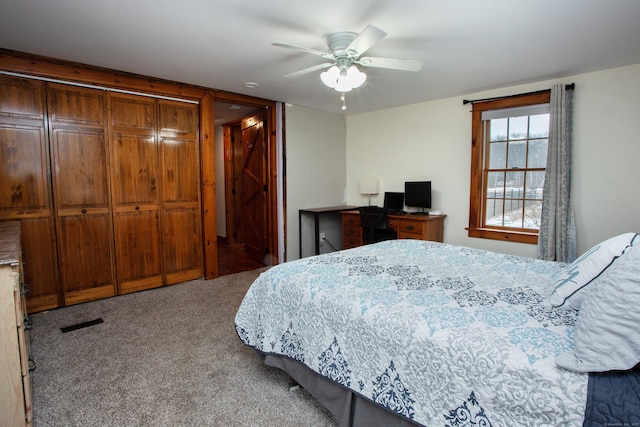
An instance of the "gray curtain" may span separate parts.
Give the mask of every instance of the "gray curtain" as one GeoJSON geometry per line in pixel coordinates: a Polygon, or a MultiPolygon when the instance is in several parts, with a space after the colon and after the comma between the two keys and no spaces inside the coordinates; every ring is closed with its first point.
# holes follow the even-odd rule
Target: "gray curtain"
{"type": "Polygon", "coordinates": [[[538,258],[551,261],[572,262],[576,257],[576,234],[574,216],[571,201],[571,168],[573,89],[566,88],[564,84],[556,84],[551,89],[549,138],[545,180],[544,184],[541,222],[538,241],[538,258]]]}

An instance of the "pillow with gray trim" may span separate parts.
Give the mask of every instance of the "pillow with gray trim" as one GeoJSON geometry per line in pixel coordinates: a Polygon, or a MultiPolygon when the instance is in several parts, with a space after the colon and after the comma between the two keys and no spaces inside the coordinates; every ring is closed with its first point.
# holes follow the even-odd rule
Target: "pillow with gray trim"
{"type": "Polygon", "coordinates": [[[628,370],[640,363],[640,245],[634,245],[618,258],[614,265],[593,281],[595,286],[590,286],[577,317],[574,347],[573,351],[556,356],[556,365],[575,372],[602,372],[614,370],[628,370]]]}
{"type": "Polygon", "coordinates": [[[553,291],[548,300],[551,306],[557,308],[579,310],[587,288],[623,254],[626,249],[640,241],[638,233],[629,232],[608,239],[591,248],[567,267],[556,278],[553,291]]]}

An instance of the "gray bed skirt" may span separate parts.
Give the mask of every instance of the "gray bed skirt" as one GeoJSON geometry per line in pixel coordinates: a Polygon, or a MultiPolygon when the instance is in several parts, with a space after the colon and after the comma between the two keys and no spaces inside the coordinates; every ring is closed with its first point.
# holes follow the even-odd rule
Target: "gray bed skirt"
{"type": "Polygon", "coordinates": [[[321,376],[303,364],[290,358],[275,355],[256,352],[259,359],[263,361],[266,365],[278,368],[285,372],[302,387],[306,390],[318,401],[332,413],[339,426],[344,427],[414,427],[419,424],[413,422],[384,408],[344,387],[339,384],[321,376]]]}

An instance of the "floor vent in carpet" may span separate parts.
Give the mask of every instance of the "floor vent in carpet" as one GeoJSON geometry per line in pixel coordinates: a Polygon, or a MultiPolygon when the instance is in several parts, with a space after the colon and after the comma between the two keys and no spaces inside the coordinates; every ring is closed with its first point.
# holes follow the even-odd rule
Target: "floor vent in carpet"
{"type": "Polygon", "coordinates": [[[65,333],[91,326],[103,323],[103,319],[102,318],[99,318],[92,320],[65,327],[60,328],[62,333],[65,333]]]}

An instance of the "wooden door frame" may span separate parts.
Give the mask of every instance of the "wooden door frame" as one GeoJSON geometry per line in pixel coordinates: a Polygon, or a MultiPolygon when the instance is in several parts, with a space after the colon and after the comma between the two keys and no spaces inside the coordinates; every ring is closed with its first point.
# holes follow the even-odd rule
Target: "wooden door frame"
{"type": "Polygon", "coordinates": [[[267,202],[268,230],[269,238],[267,243],[272,257],[270,264],[279,264],[279,239],[277,219],[278,205],[276,109],[278,103],[269,100],[212,89],[123,72],[115,70],[3,49],[0,49],[0,70],[29,77],[59,80],[64,83],[93,85],[120,90],[134,91],[149,95],[164,96],[198,102],[200,106],[200,146],[201,188],[204,279],[218,278],[216,213],[215,192],[216,192],[214,130],[214,101],[243,104],[264,109],[269,128],[267,139],[267,183],[268,187],[267,202]]]}
{"type": "MultiPolygon", "coordinates": [[[[277,168],[277,153],[276,110],[277,102],[247,96],[211,90],[213,101],[231,104],[240,104],[265,110],[264,111],[264,119],[266,123],[268,133],[266,136],[267,165],[266,180],[268,189],[266,198],[267,210],[267,225],[266,223],[268,238],[267,243],[270,259],[266,260],[265,265],[275,265],[279,263],[278,243],[279,239],[278,233],[277,212],[278,191],[277,168]]],[[[224,183],[217,189],[221,191],[225,191],[224,183]]],[[[209,171],[213,174],[215,172],[213,168],[209,171]]],[[[210,133],[213,134],[213,128],[210,133]]],[[[213,178],[215,182],[215,176],[213,178]]]]}

